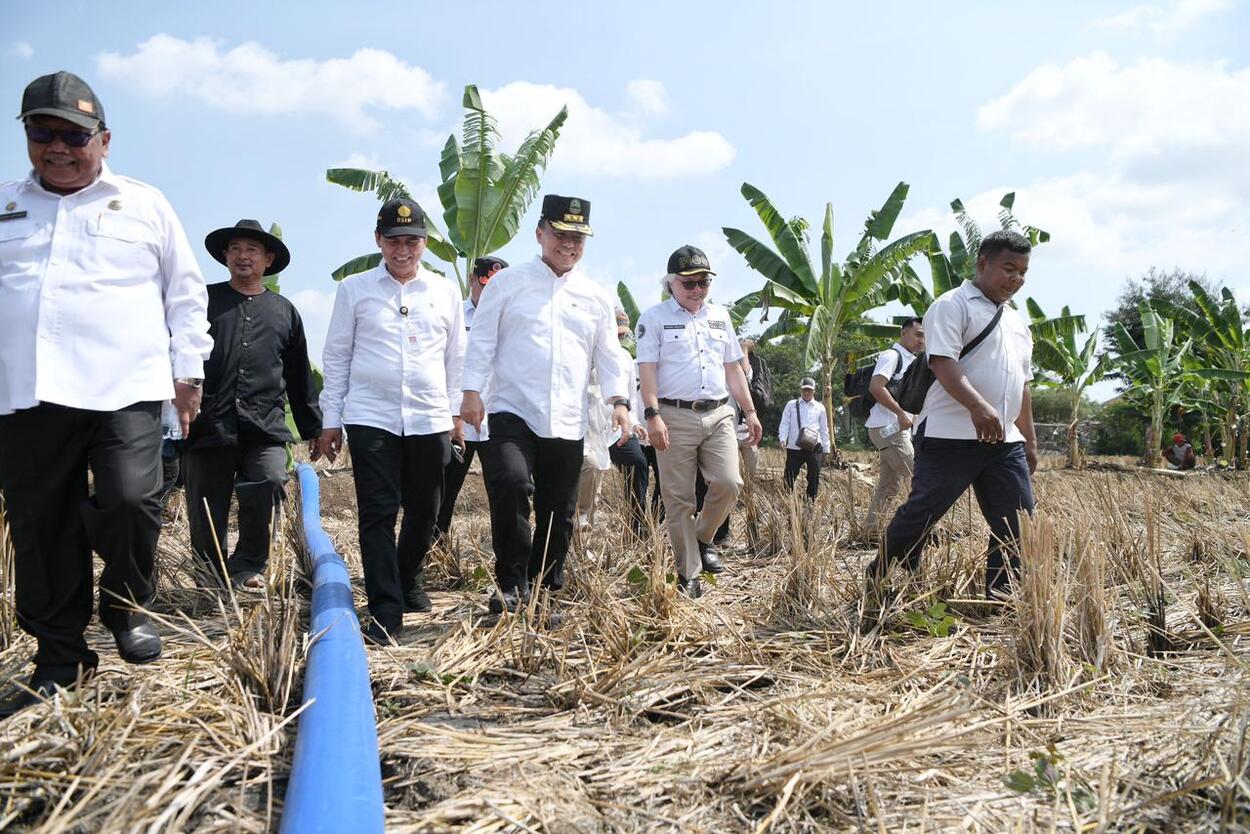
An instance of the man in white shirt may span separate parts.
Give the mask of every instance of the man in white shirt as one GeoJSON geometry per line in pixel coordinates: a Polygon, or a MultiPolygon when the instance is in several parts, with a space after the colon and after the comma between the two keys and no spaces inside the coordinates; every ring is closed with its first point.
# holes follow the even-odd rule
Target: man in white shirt
{"type": "Polygon", "coordinates": [[[649,476],[649,464],[641,444],[646,441],[646,429],[639,421],[641,414],[632,406],[638,389],[635,359],[626,348],[625,344],[631,334],[629,317],[619,305],[616,309],[616,332],[621,365],[627,378],[626,389],[630,393],[631,405],[629,416],[631,427],[631,434],[624,444],[612,444],[608,449],[611,463],[621,468],[627,480],[631,523],[631,532],[640,539],[645,535],[647,529],[645,517],[649,476]]]}
{"type": "MultiPolygon", "coordinates": [[[[464,441],[463,449],[459,454],[453,448],[453,455],[445,470],[444,493],[436,527],[436,535],[445,538],[449,534],[456,501],[475,455],[481,454],[489,437],[488,425],[484,419],[480,429],[462,422],[464,441]]],[[[466,333],[471,332],[474,315],[483,291],[495,274],[509,265],[505,260],[492,256],[485,256],[476,259],[470,282],[470,297],[463,302],[463,311],[466,333]]]]}
{"type": "Polygon", "coordinates": [[[814,500],[818,493],[822,454],[831,448],[828,420],[823,404],[815,397],[815,379],[808,377],[801,380],[801,397],[788,401],[784,408],[779,425],[778,434],[780,444],[786,451],[784,478],[787,490],[792,489],[800,470],[806,465],[806,495],[809,500],[814,500]],[[811,448],[802,448],[801,442],[805,430],[810,430],[819,443],[811,448]]]}
{"type": "Polygon", "coordinates": [[[644,311],[637,324],[637,353],[648,436],[656,450],[662,484],[666,518],[679,576],[679,589],[693,599],[701,595],[700,572],[720,573],[724,568],[712,543],[715,532],[729,514],[741,485],[733,409],[727,404],[730,393],[746,414],[750,443],[758,444],[762,431],[740,363],[742,352],[727,309],[706,301],[714,274],[703,251],[688,245],[678,248],[669,258],[663,286],[672,297],[644,311]],[[695,474],[701,473],[708,488],[702,511],[696,517],[695,474]]]}
{"type": "MultiPolygon", "coordinates": [[[[154,594],[154,558],[160,529],[161,403],[173,399],[183,437],[199,406],[204,359],[210,354],[205,285],[181,225],[165,197],[151,186],[113,173],[105,163],[111,139],[101,103],[87,84],[71,73],[59,72],[36,79],[24,90],[21,111],[33,170],[26,179],[0,184],[0,477],[15,554],[16,606],[20,626],[37,640],[30,690],[43,697],[93,671],[99,660],[83,638],[93,610],[92,550],[101,556],[99,619],[113,633],[122,660],[141,664],[159,658],[162,640],[146,615],[133,609],[148,604],[154,594]]],[[[29,691],[0,701],[0,717],[12,713],[38,699],[29,691]]]]}
{"type": "Polygon", "coordinates": [[[625,438],[629,431],[629,403],[613,329],[613,303],[609,294],[576,269],[590,234],[588,200],[546,194],[536,234],[541,256],[498,273],[482,296],[475,318],[464,367],[462,419],[478,427],[489,413],[491,438],[482,461],[489,500],[498,592],[491,598],[490,612],[515,611],[536,581],[552,592],[564,586],[564,562],[572,532],[587,421],[585,394],[593,367],[605,401],[613,403],[613,421],[625,438]],[[486,403],[481,399],[489,378],[492,386],[486,403]],[[536,524],[530,525],[531,497],[536,524]]]}
{"type": "Polygon", "coordinates": [[[902,409],[891,393],[889,385],[901,379],[917,354],[924,351],[924,331],[922,318],[910,317],[901,324],[899,339],[878,357],[868,389],[875,401],[865,425],[871,442],[879,452],[879,472],[877,484],[868,509],[864,527],[867,536],[872,540],[879,539],[881,518],[888,503],[905,487],[909,486],[913,468],[914,454],[911,436],[912,416],[902,409]]]}
{"type": "Polygon", "coordinates": [[[425,215],[417,203],[404,197],[385,202],[378,215],[375,236],[383,261],[372,270],[345,279],[338,288],[324,350],[322,403],[323,427],[318,452],[333,461],[347,432],[356,490],[361,553],[371,623],[364,635],[373,643],[388,644],[402,629],[404,612],[428,612],[432,605],[422,585],[422,571],[442,500],[445,467],[451,456],[451,444],[464,442],[459,422],[460,378],[466,339],[460,288],[420,264],[426,245],[425,215]],[[397,544],[394,527],[401,505],[405,513],[397,544]]]}
{"type": "Polygon", "coordinates": [[[1019,535],[1018,512],[1032,512],[1034,505],[1031,476],[1038,464],[1030,394],[1032,339],[1027,323],[1008,303],[1023,286],[1031,252],[1029,241],[1017,232],[999,231],[984,237],[977,254],[976,278],[940,296],[927,311],[923,321],[929,366],[937,380],[929,389],[917,423],[915,468],[909,496],[888,526],[878,556],[868,568],[869,598],[880,597],[890,564],[902,560],[909,571],[917,570],[925,541],[933,527],[970,485],[991,531],[987,555],[986,598],[1006,591],[1019,558],[1012,552],[1019,535]],[[965,346],[985,333],[981,343],[960,358],[965,346]]]}

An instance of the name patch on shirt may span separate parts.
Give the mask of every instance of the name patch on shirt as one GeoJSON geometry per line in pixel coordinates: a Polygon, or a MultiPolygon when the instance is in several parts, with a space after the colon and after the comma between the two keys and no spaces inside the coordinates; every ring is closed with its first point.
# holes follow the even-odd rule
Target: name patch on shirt
{"type": "Polygon", "coordinates": [[[684,330],[686,326],[685,324],[670,324],[666,325],[662,325],[664,330],[684,330]]]}
{"type": "Polygon", "coordinates": [[[0,222],[25,218],[29,213],[25,210],[21,210],[19,211],[12,211],[0,214],[0,222]]]}
{"type": "Polygon", "coordinates": [[[727,327],[725,322],[721,320],[711,320],[707,323],[711,328],[724,330],[728,328],[727,327]]]}

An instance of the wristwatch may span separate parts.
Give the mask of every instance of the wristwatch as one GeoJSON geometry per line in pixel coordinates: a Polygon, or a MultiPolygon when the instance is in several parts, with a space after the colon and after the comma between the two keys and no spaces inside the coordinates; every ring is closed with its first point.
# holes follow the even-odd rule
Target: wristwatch
{"type": "Polygon", "coordinates": [[[175,378],[175,383],[180,383],[195,389],[201,389],[204,380],[201,378],[175,378]]]}
{"type": "Polygon", "coordinates": [[[658,408],[652,407],[646,407],[644,410],[644,419],[648,420],[654,417],[658,417],[660,413],[658,408]]]}
{"type": "Polygon", "coordinates": [[[624,406],[627,410],[631,410],[631,405],[629,400],[625,398],[617,398],[612,403],[613,407],[620,406],[624,406]]]}

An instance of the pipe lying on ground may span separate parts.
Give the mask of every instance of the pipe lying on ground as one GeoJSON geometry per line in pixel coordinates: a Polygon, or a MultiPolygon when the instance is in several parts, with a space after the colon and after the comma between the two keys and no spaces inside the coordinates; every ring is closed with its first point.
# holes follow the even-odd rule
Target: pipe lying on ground
{"type": "Polygon", "coordinates": [[[311,466],[302,463],[297,469],[301,493],[302,525],[313,574],[310,633],[314,640],[308,651],[302,701],[309,705],[301,715],[280,829],[283,834],[306,834],[318,832],[383,832],[384,828],[381,776],[375,714],[368,670],[347,567],[321,526],[318,476],[311,466]]]}

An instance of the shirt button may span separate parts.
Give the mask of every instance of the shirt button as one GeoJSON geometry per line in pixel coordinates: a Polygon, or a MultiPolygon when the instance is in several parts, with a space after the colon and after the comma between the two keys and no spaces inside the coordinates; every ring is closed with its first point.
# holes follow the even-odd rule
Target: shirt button
{"type": "Polygon", "coordinates": [[[251,320],[250,316],[245,316],[245,321],[249,321],[251,320]]]}
{"type": "Polygon", "coordinates": [[[249,344],[245,341],[243,342],[242,343],[242,347],[247,347],[248,345],[249,344]]]}

